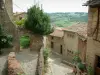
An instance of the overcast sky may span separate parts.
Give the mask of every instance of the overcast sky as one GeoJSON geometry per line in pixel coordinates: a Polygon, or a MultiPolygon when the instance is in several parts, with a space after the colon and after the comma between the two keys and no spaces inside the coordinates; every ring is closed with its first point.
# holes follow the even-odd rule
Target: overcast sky
{"type": "MultiPolygon", "coordinates": [[[[40,4],[43,4],[43,10],[46,12],[87,12],[88,10],[88,8],[84,6],[81,5],[87,1],[88,0],[40,0],[40,4]]],[[[15,4],[13,6],[14,12],[20,12],[27,11],[27,10],[30,6],[34,5],[34,0],[13,0],[13,4],[15,4]]]]}

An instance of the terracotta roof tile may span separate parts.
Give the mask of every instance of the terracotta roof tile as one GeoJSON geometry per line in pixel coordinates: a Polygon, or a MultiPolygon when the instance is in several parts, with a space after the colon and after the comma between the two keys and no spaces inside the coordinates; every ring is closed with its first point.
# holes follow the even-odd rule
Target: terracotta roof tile
{"type": "Polygon", "coordinates": [[[87,37],[87,24],[85,23],[78,23],[78,24],[70,26],[65,29],[64,30],[64,31],[68,31],[75,32],[82,36],[87,37]]]}
{"type": "Polygon", "coordinates": [[[100,0],[90,0],[88,1],[83,5],[88,6],[100,6],[100,0]]]}
{"type": "Polygon", "coordinates": [[[56,28],[55,28],[54,32],[50,34],[51,36],[62,37],[64,36],[64,32],[62,28],[58,27],[56,28]]]}

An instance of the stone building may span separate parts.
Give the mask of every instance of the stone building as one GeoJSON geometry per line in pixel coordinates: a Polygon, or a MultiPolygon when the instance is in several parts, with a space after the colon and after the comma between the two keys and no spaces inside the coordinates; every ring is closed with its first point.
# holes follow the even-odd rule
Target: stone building
{"type": "Polygon", "coordinates": [[[9,15],[12,20],[13,18],[13,0],[4,0],[5,4],[5,6],[9,15]]]}
{"type": "Polygon", "coordinates": [[[19,50],[19,41],[18,32],[15,26],[12,21],[13,17],[13,5],[12,0],[0,0],[0,25],[1,23],[3,27],[5,32],[6,32],[6,34],[12,35],[14,39],[13,42],[13,46],[14,44],[13,50],[19,50]]]}
{"type": "Polygon", "coordinates": [[[63,61],[68,63],[71,64],[74,56],[75,51],[76,52],[80,52],[80,57],[83,62],[85,62],[86,56],[85,58],[86,54],[86,50],[87,38],[87,24],[85,23],[80,24],[82,23],[77,24],[72,26],[67,27],[64,31],[64,48],[63,61]]]}
{"type": "Polygon", "coordinates": [[[14,19],[13,17],[14,21],[19,20],[26,17],[27,15],[27,13],[25,12],[18,12],[14,13],[14,19]]]}
{"type": "Polygon", "coordinates": [[[100,0],[91,0],[89,1],[84,5],[89,6],[88,15],[88,31],[87,46],[87,52],[86,57],[87,61],[86,59],[87,64],[92,66],[93,68],[94,66],[95,72],[96,74],[94,75],[100,75],[100,0]]]}
{"type": "Polygon", "coordinates": [[[59,27],[55,28],[54,32],[47,36],[47,47],[51,49],[52,51],[53,52],[61,56],[63,55],[63,37],[64,33],[62,29],[63,28],[57,28],[59,27]]]}

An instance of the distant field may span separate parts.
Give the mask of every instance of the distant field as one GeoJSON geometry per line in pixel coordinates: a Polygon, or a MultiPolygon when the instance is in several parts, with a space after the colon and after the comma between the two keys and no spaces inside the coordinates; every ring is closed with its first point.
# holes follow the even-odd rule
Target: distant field
{"type": "Polygon", "coordinates": [[[49,17],[50,15],[51,20],[51,24],[61,27],[66,27],[74,24],[78,22],[87,22],[88,20],[88,14],[83,12],[73,12],[75,13],[70,12],[68,13],[48,13],[49,17]]]}

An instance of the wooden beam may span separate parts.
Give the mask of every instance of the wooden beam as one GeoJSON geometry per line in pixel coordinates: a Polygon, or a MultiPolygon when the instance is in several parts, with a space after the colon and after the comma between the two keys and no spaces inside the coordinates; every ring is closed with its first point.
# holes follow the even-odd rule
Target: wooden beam
{"type": "Polygon", "coordinates": [[[97,21],[96,28],[94,30],[93,35],[96,34],[95,40],[97,40],[99,31],[99,24],[100,18],[99,20],[100,15],[99,10],[100,12],[100,8],[98,8],[98,12],[97,21]]]}

